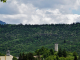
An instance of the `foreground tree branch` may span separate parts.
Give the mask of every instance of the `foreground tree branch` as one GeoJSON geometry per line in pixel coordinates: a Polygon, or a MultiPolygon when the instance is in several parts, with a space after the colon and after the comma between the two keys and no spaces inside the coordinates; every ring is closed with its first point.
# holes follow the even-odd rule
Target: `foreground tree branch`
{"type": "Polygon", "coordinates": [[[7,1],[5,0],[1,0],[1,2],[5,3],[7,1]]]}

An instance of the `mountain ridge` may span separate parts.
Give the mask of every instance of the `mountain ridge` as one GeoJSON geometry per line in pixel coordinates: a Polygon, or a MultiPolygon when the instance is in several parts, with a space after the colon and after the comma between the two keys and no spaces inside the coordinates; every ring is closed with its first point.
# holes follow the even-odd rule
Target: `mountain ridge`
{"type": "Polygon", "coordinates": [[[67,24],[55,24],[55,25],[53,24],[49,25],[51,24],[43,25],[24,25],[20,24],[18,25],[14,25],[10,24],[0,25],[0,49],[1,53],[5,54],[6,50],[7,50],[9,49],[11,53],[11,55],[18,56],[20,52],[25,52],[25,53],[29,52],[33,52],[37,49],[41,48],[43,46],[49,48],[53,48],[54,50],[54,44],[57,43],[58,43],[60,49],[60,46],[63,50],[64,48],[68,51],[73,51],[71,52],[76,51],[78,53],[79,53],[80,47],[79,48],[80,44],[80,23],[75,23],[77,24],[69,24],[71,25],[67,24]]]}
{"type": "Polygon", "coordinates": [[[0,20],[0,24],[4,24],[2,25],[6,24],[6,23],[0,20]]]}

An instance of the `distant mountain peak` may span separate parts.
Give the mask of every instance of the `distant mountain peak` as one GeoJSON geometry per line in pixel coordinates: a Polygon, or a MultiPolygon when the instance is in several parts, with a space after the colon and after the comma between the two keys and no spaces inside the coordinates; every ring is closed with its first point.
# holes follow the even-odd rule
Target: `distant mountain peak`
{"type": "Polygon", "coordinates": [[[0,20],[0,24],[2,25],[6,24],[6,23],[0,20]]]}

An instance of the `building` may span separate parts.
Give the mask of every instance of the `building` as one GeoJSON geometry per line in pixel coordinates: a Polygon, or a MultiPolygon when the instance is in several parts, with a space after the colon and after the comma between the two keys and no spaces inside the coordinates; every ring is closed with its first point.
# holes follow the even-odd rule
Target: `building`
{"type": "Polygon", "coordinates": [[[10,51],[8,50],[7,49],[6,54],[5,56],[0,56],[0,60],[13,60],[13,56],[11,54],[10,56],[10,51]]]}
{"type": "Polygon", "coordinates": [[[58,51],[58,44],[56,42],[55,47],[55,51],[58,51]]]}

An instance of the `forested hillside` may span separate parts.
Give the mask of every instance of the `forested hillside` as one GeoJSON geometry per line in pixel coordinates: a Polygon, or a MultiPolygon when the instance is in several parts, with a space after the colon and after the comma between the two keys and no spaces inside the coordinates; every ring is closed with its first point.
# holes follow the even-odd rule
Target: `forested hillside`
{"type": "Polygon", "coordinates": [[[24,52],[25,53],[29,52],[33,52],[37,49],[41,48],[43,46],[49,48],[53,48],[54,50],[54,44],[57,43],[59,44],[59,48],[61,47],[63,50],[64,48],[68,51],[72,51],[70,52],[77,51],[75,52],[80,53],[80,46],[79,48],[80,44],[80,23],[75,23],[71,24],[57,24],[53,25],[55,24],[52,24],[48,25],[50,24],[40,25],[26,25],[28,24],[24,25],[21,24],[17,25],[6,24],[4,25],[0,25],[0,52],[4,54],[6,54],[6,50],[9,49],[11,53],[11,55],[18,56],[20,52],[24,52]]]}

